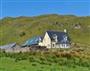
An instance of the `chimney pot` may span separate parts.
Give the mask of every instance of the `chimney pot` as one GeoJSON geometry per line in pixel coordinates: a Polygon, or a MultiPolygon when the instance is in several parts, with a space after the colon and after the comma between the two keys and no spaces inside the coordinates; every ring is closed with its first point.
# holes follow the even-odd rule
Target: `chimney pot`
{"type": "Polygon", "coordinates": [[[67,31],[65,28],[64,30],[65,34],[67,31]]]}

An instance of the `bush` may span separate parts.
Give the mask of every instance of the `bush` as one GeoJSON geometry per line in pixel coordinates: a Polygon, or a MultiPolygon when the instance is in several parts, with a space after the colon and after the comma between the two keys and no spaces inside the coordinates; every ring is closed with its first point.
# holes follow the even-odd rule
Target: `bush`
{"type": "Polygon", "coordinates": [[[22,37],[27,34],[25,32],[21,32],[20,35],[20,37],[22,37]]]}
{"type": "Polygon", "coordinates": [[[37,64],[33,63],[32,66],[37,66],[37,64]]]}
{"type": "Polygon", "coordinates": [[[35,60],[33,56],[32,56],[30,57],[29,58],[30,63],[31,62],[35,62],[35,60]]]}

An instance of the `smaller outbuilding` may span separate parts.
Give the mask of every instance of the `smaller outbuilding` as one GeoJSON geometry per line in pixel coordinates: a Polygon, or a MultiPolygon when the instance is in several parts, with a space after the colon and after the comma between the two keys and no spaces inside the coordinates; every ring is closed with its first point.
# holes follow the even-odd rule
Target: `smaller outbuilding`
{"type": "Polygon", "coordinates": [[[16,41],[15,43],[5,44],[7,45],[0,46],[0,49],[4,49],[4,50],[12,48],[16,46],[16,41]]]}

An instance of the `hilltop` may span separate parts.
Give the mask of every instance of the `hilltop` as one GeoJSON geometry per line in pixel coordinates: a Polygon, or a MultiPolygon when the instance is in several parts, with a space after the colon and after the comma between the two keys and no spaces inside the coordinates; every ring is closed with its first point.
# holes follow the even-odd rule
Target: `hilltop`
{"type": "Polygon", "coordinates": [[[21,44],[25,42],[25,40],[26,40],[34,36],[36,36],[44,34],[45,31],[50,30],[57,30],[64,31],[62,30],[66,28],[68,31],[69,35],[74,43],[79,43],[81,44],[90,46],[90,38],[89,40],[90,36],[90,16],[82,17],[80,17],[72,15],[60,15],[54,14],[50,14],[48,15],[43,15],[32,17],[27,17],[23,16],[19,17],[6,17],[0,20],[0,45],[9,44],[7,43],[16,42],[19,44],[21,44]]]}

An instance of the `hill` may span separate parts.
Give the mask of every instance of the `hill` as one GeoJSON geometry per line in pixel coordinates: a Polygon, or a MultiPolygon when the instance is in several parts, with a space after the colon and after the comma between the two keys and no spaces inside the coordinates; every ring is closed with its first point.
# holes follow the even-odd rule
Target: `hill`
{"type": "Polygon", "coordinates": [[[36,36],[44,34],[45,31],[50,30],[57,30],[64,31],[62,30],[66,28],[68,31],[69,35],[74,43],[79,43],[83,45],[87,45],[90,46],[90,16],[82,17],[80,17],[72,15],[60,15],[54,14],[50,14],[48,15],[42,15],[35,17],[25,17],[23,16],[14,18],[12,17],[7,17],[0,20],[0,45],[9,44],[7,43],[16,42],[19,44],[21,44],[25,42],[25,40],[34,36],[36,36]]]}

